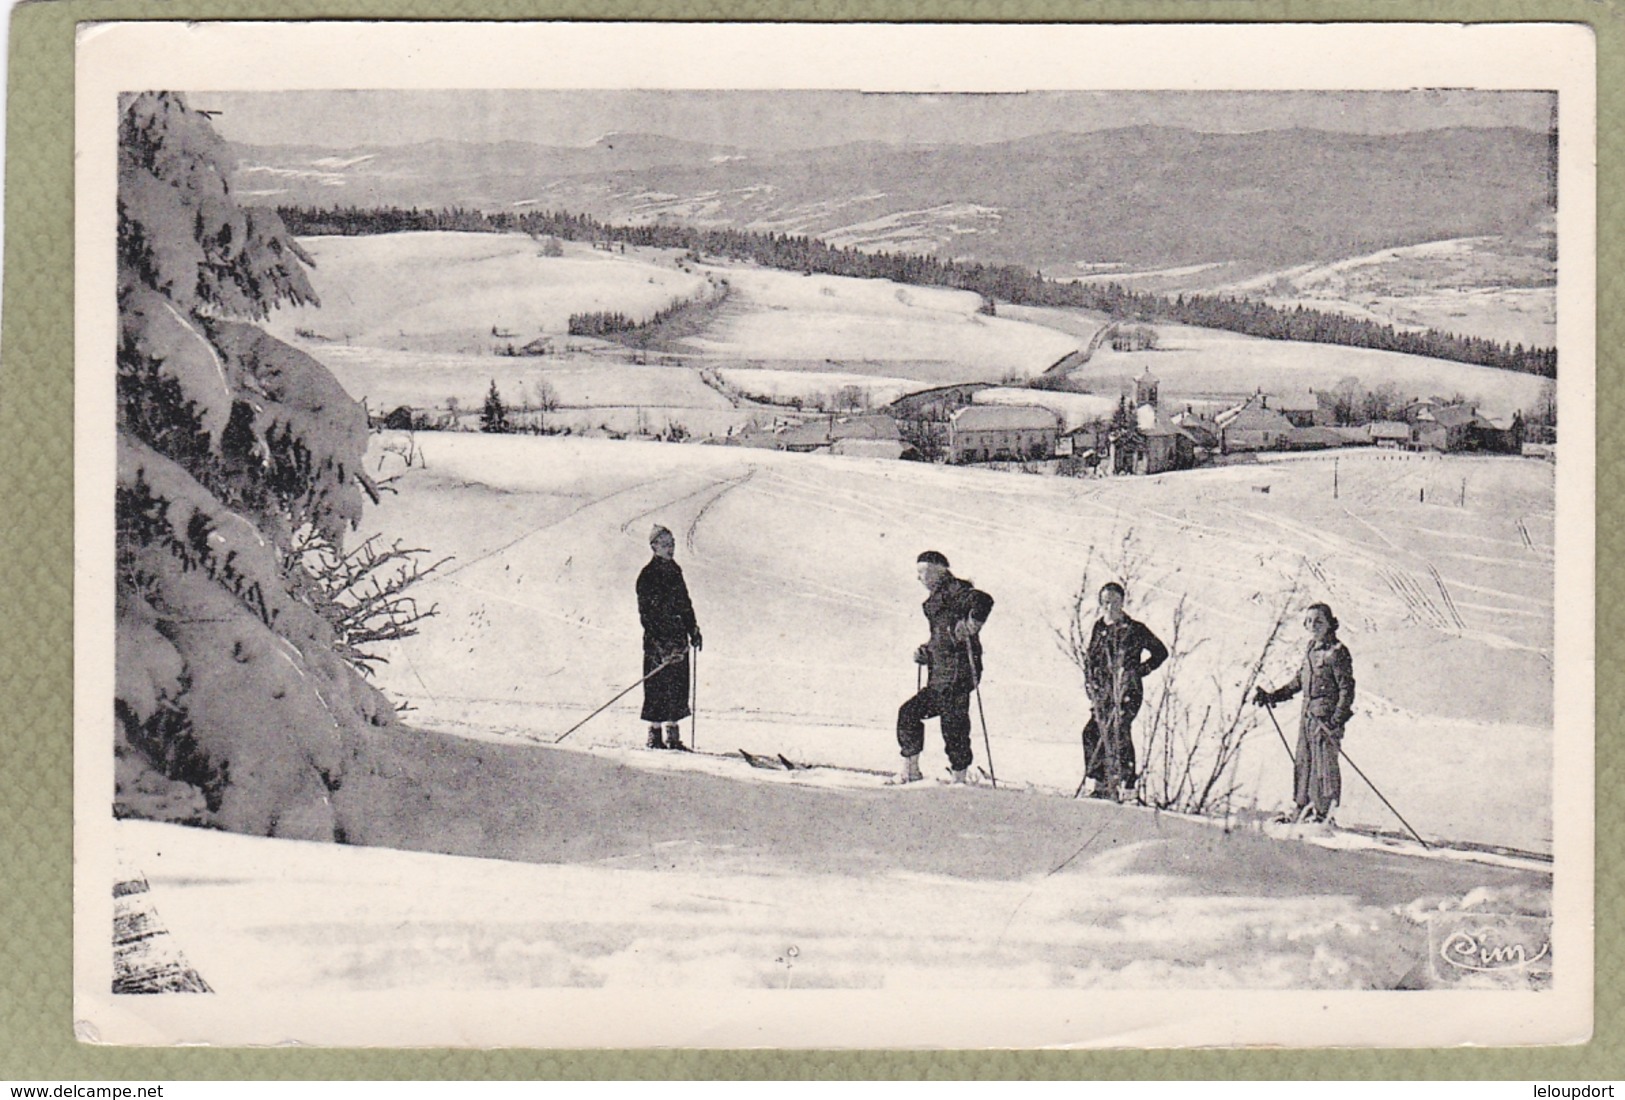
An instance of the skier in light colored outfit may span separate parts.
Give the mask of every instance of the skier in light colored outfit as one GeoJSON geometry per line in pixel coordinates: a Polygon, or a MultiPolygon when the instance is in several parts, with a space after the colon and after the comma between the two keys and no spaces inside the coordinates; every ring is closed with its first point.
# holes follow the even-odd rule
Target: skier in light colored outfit
{"type": "Polygon", "coordinates": [[[1351,653],[1337,638],[1338,621],[1327,604],[1315,603],[1306,610],[1304,623],[1311,636],[1302,665],[1292,679],[1273,691],[1258,687],[1253,698],[1256,705],[1271,705],[1288,700],[1301,691],[1304,695],[1297,748],[1294,757],[1294,797],[1299,821],[1331,821],[1341,797],[1340,751],[1345,728],[1352,714],[1355,690],[1351,653]]]}

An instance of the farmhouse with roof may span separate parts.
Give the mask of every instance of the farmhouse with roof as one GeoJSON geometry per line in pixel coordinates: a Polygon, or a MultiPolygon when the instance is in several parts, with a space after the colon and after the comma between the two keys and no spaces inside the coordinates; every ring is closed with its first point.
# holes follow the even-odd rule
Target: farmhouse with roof
{"type": "Polygon", "coordinates": [[[948,460],[956,464],[996,460],[1048,459],[1054,456],[1061,423],[1055,412],[1034,406],[998,405],[969,405],[953,413],[948,422],[948,460]]]}
{"type": "Polygon", "coordinates": [[[1371,422],[1368,426],[1369,438],[1370,442],[1379,447],[1396,448],[1403,448],[1409,445],[1412,437],[1411,426],[1401,421],[1380,420],[1371,422]]]}
{"type": "Polygon", "coordinates": [[[901,454],[900,434],[895,421],[885,415],[868,415],[837,418],[832,416],[813,419],[782,429],[771,437],[775,449],[801,453],[829,450],[838,444],[849,441],[898,444],[897,451],[901,454]]]}
{"type": "Polygon", "coordinates": [[[1278,411],[1266,408],[1259,404],[1256,395],[1239,405],[1220,414],[1216,419],[1220,431],[1221,450],[1226,453],[1275,449],[1280,446],[1295,426],[1278,411]]]}
{"type": "Polygon", "coordinates": [[[1322,409],[1318,396],[1309,389],[1298,390],[1286,389],[1275,393],[1259,393],[1259,404],[1263,408],[1278,412],[1296,428],[1307,428],[1329,425],[1332,421],[1331,408],[1322,409]]]}
{"type": "Polygon", "coordinates": [[[1464,404],[1425,407],[1417,412],[1415,425],[1415,442],[1421,448],[1447,452],[1482,449],[1484,433],[1495,431],[1495,426],[1478,414],[1476,408],[1464,404]]]}
{"type": "Polygon", "coordinates": [[[1315,450],[1343,446],[1351,440],[1337,429],[1323,426],[1310,426],[1308,427],[1295,427],[1287,432],[1282,444],[1286,450],[1315,450]]]}

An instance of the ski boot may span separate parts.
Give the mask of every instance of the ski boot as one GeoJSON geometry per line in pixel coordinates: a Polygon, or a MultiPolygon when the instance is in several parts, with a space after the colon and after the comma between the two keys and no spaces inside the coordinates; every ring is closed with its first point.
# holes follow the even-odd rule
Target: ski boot
{"type": "Polygon", "coordinates": [[[950,785],[955,785],[960,786],[969,785],[970,781],[967,775],[967,769],[950,769],[950,785]]]}
{"type": "Polygon", "coordinates": [[[680,737],[680,727],[674,723],[668,723],[665,728],[665,743],[664,747],[668,750],[681,751],[689,751],[688,747],[683,743],[680,737]]]}
{"type": "Polygon", "coordinates": [[[900,772],[886,780],[886,786],[897,786],[919,782],[924,778],[919,766],[917,755],[904,757],[904,767],[900,772]]]}
{"type": "Polygon", "coordinates": [[[653,750],[660,750],[666,748],[661,736],[661,730],[659,725],[650,725],[647,737],[646,748],[653,750]]]}

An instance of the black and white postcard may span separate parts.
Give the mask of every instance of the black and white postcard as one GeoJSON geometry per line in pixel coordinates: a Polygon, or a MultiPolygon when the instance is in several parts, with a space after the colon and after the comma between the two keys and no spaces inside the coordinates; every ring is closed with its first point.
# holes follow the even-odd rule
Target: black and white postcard
{"type": "Polygon", "coordinates": [[[145,22],[84,25],[77,70],[75,1019],[85,1042],[502,1047],[1454,1046],[1584,1042],[1592,1019],[1595,58],[1587,28],[1555,25],[919,25],[145,22]]]}

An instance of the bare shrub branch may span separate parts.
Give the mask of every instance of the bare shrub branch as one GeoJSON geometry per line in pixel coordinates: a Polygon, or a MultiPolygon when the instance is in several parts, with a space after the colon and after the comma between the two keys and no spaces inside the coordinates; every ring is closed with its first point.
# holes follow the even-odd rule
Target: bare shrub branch
{"type": "Polygon", "coordinates": [[[333,633],[335,651],[360,672],[370,677],[376,665],[388,662],[375,651],[377,646],[416,635],[418,624],[438,613],[438,605],[422,607],[408,591],[452,560],[450,556],[425,566],[426,549],[405,547],[399,538],[386,547],[376,534],[348,552],[314,528],[306,527],[298,531],[284,559],[284,572],[306,603],[327,622],[333,633]]]}
{"type": "MultiPolygon", "coordinates": [[[[1152,629],[1166,629],[1165,643],[1170,654],[1157,673],[1158,687],[1148,695],[1143,717],[1135,795],[1140,804],[1186,814],[1227,814],[1239,787],[1234,773],[1240,750],[1257,723],[1248,705],[1267,658],[1297,600],[1299,588],[1296,580],[1276,609],[1257,658],[1248,666],[1239,695],[1230,696],[1217,675],[1198,683],[1192,677],[1186,659],[1208,640],[1190,637],[1186,594],[1180,594],[1166,620],[1152,629]]],[[[1150,588],[1143,575],[1148,558],[1131,528],[1113,547],[1109,564],[1091,545],[1086,554],[1085,570],[1071,601],[1065,628],[1054,631],[1059,645],[1080,671],[1085,671],[1089,641],[1096,616],[1096,574],[1102,568],[1132,594],[1150,588]]],[[[1099,715],[1102,724],[1113,716],[1099,715]]]]}

